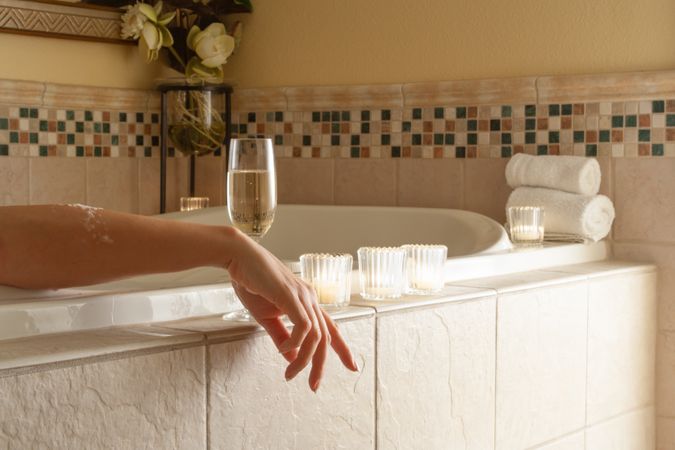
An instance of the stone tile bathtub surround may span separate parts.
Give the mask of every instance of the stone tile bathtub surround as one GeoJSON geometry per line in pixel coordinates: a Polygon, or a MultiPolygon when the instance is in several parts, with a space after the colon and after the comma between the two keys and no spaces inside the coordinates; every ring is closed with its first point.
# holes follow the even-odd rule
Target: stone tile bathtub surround
{"type": "Polygon", "coordinates": [[[188,349],[70,367],[43,372],[0,378],[0,446],[5,448],[203,448],[206,440],[204,403],[205,389],[203,348],[188,349]]]}
{"type": "Polygon", "coordinates": [[[351,347],[361,371],[354,374],[343,367],[332,351],[327,364],[324,383],[315,394],[307,388],[307,370],[290,383],[283,380],[285,363],[268,337],[262,336],[208,346],[210,364],[208,409],[209,449],[232,448],[235,441],[240,448],[374,448],[375,397],[373,380],[375,375],[375,318],[371,317],[341,322],[340,328],[351,347]]]}

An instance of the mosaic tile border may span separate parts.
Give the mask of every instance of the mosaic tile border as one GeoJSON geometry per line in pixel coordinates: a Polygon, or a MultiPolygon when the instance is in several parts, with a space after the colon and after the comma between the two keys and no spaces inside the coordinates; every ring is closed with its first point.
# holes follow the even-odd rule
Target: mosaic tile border
{"type": "Polygon", "coordinates": [[[520,152],[543,155],[610,156],[614,157],[663,156],[675,157],[675,100],[658,99],[638,101],[612,102],[499,105],[440,106],[423,108],[302,111],[291,112],[285,111],[242,112],[234,114],[233,136],[255,136],[273,138],[279,157],[333,158],[502,158],[520,152]]]}

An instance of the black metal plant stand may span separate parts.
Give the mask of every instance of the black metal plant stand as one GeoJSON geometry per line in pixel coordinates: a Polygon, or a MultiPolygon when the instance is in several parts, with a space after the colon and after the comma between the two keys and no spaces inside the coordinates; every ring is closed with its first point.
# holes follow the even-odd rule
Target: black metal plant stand
{"type": "MultiPolygon", "coordinates": [[[[160,148],[160,213],[166,213],[166,175],[168,151],[169,131],[169,98],[168,100],[169,93],[177,91],[209,91],[212,93],[224,95],[224,104],[225,138],[223,142],[225,148],[223,158],[224,156],[227,166],[227,151],[231,137],[232,130],[231,129],[231,96],[233,89],[231,85],[219,84],[189,85],[183,81],[181,82],[163,84],[157,87],[161,94],[161,125],[160,148]]],[[[196,157],[193,153],[190,157],[190,167],[189,188],[191,197],[195,197],[195,163],[196,157]]],[[[216,150],[216,154],[223,149],[221,145],[221,150],[216,150]]]]}

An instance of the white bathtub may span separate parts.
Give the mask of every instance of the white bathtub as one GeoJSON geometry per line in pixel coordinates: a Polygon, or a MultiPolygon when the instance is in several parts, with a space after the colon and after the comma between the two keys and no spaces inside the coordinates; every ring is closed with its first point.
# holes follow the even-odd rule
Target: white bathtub
{"type": "MultiPolygon", "coordinates": [[[[502,226],[488,217],[467,211],[411,208],[280,205],[271,230],[261,243],[295,269],[300,254],[308,252],[344,252],[355,253],[358,247],[366,245],[395,246],[410,243],[434,243],[447,245],[449,250],[445,270],[446,283],[471,279],[606,259],[609,255],[607,243],[554,245],[523,251],[513,250],[502,226]]],[[[169,321],[194,316],[215,314],[239,309],[240,305],[232,291],[226,271],[212,268],[199,268],[183,272],[138,277],[93,286],[53,291],[29,291],[0,286],[0,340],[45,334],[141,323],[169,321]]],[[[168,220],[184,220],[198,223],[223,225],[228,223],[226,208],[220,207],[185,213],[174,213],[163,216],[168,220]]]]}

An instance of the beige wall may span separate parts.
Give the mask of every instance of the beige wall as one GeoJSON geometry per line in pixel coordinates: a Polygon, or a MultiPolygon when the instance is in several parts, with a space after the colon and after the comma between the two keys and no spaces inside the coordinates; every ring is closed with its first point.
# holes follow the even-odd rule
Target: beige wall
{"type": "MultiPolygon", "coordinates": [[[[675,3],[671,0],[526,0],[512,1],[490,0],[365,0],[254,0],[255,13],[243,18],[246,23],[245,37],[239,55],[233,57],[228,67],[228,73],[241,87],[378,83],[481,78],[532,75],[650,70],[675,68],[675,3]]],[[[19,79],[120,87],[149,87],[157,74],[157,67],[147,67],[132,46],[83,42],[0,34],[3,63],[0,67],[0,78],[19,79]]]]}

